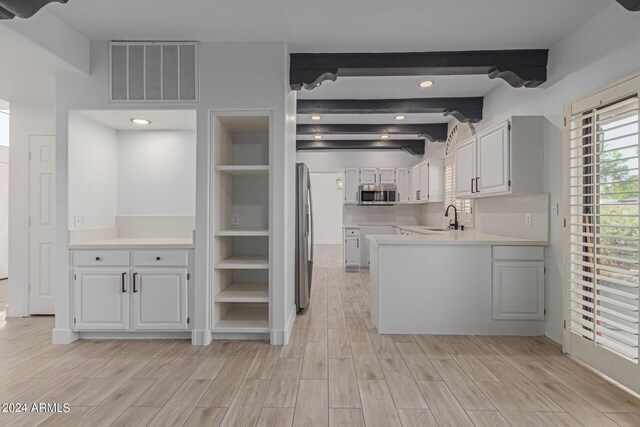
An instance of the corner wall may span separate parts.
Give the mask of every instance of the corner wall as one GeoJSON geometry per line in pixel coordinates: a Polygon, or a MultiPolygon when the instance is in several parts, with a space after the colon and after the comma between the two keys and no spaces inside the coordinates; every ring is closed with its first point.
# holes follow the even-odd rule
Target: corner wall
{"type": "Polygon", "coordinates": [[[546,283],[546,335],[555,341],[562,342],[564,269],[563,262],[563,199],[564,195],[563,172],[563,105],[571,102],[625,77],[640,71],[640,15],[627,11],[616,4],[612,4],[575,30],[550,49],[549,80],[541,89],[515,89],[502,85],[485,97],[484,120],[475,127],[479,130],[514,115],[543,115],[546,119],[544,123],[544,191],[550,194],[551,203],[560,203],[560,214],[549,218],[551,246],[546,249],[547,276],[546,283]]]}

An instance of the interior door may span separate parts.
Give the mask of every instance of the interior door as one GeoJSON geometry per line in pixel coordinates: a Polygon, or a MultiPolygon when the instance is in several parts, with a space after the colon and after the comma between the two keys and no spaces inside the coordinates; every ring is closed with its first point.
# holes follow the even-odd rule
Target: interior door
{"type": "Polygon", "coordinates": [[[133,326],[134,330],[185,330],[189,327],[187,322],[188,304],[187,269],[157,268],[159,269],[138,269],[134,271],[132,278],[133,312],[134,310],[133,326]]]}
{"type": "Polygon", "coordinates": [[[8,277],[8,194],[9,190],[8,186],[9,174],[9,151],[8,147],[0,147],[0,279],[4,279],[8,277]]]}
{"type": "Polygon", "coordinates": [[[74,271],[73,285],[74,305],[74,330],[129,330],[129,280],[128,269],[109,269],[87,268],[74,271]]]}
{"type": "Polygon", "coordinates": [[[476,142],[474,138],[456,148],[456,181],[456,197],[461,198],[467,198],[475,196],[476,162],[476,142]]]}
{"type": "Polygon", "coordinates": [[[30,136],[29,141],[30,160],[29,165],[29,256],[29,314],[54,314],[54,295],[53,276],[54,254],[55,222],[55,136],[30,136]]]}
{"type": "Polygon", "coordinates": [[[481,134],[478,137],[477,149],[478,161],[478,181],[477,185],[480,195],[497,194],[509,193],[510,183],[510,138],[509,123],[505,123],[499,126],[481,134]]]}

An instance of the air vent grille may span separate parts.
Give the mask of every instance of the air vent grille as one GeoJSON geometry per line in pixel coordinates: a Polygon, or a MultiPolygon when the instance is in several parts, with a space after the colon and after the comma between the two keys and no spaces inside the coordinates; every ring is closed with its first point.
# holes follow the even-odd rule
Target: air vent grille
{"type": "Polygon", "coordinates": [[[197,43],[193,42],[111,42],[110,47],[110,100],[114,102],[198,102],[198,68],[197,43]]]}

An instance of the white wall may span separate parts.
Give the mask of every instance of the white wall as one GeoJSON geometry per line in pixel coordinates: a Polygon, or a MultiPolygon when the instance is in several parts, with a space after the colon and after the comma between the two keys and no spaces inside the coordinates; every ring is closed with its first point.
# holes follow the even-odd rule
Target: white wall
{"type": "MultiPolygon", "coordinates": [[[[29,186],[28,175],[29,171],[28,150],[29,138],[33,135],[54,135],[56,130],[55,115],[55,109],[53,103],[43,102],[24,102],[14,101],[11,105],[10,126],[11,130],[10,139],[10,159],[11,165],[9,173],[9,221],[11,225],[9,229],[9,275],[10,279],[9,290],[9,305],[8,316],[13,317],[28,316],[27,306],[28,296],[27,290],[29,258],[28,251],[28,228],[29,206],[28,202],[29,186]]],[[[66,228],[66,211],[62,218],[66,228]]]]}
{"type": "Polygon", "coordinates": [[[211,174],[209,128],[211,110],[267,110],[272,112],[272,136],[270,181],[272,200],[270,207],[271,234],[270,245],[272,306],[270,310],[272,330],[277,342],[287,341],[289,333],[285,324],[293,312],[294,270],[293,257],[294,243],[295,131],[295,94],[289,95],[286,45],[282,42],[250,43],[199,43],[200,77],[200,103],[183,105],[154,103],[134,103],[120,104],[108,102],[108,42],[92,42],[91,47],[91,74],[69,77],[61,76],[56,80],[57,170],[57,230],[59,234],[56,244],[56,324],[53,335],[55,342],[70,342],[77,337],[70,331],[69,304],[69,255],[66,232],[68,210],[67,197],[68,112],[73,110],[152,109],[197,109],[196,205],[195,306],[193,316],[195,342],[206,343],[210,330],[211,295],[209,291],[210,257],[209,195],[211,174]]]}
{"type": "Polygon", "coordinates": [[[78,113],[70,113],[69,118],[69,204],[68,225],[70,230],[76,229],[74,222],[74,215],[85,215],[85,226],[80,228],[90,229],[115,227],[117,192],[117,184],[118,138],[117,131],[87,118],[78,113]]]}
{"type": "MultiPolygon", "coordinates": [[[[576,29],[550,49],[549,81],[540,89],[514,89],[503,85],[485,97],[483,122],[475,127],[481,129],[513,115],[543,115],[546,119],[544,125],[544,191],[550,194],[551,203],[559,203],[562,210],[563,195],[562,158],[563,104],[568,103],[640,70],[640,15],[627,11],[616,4],[612,4],[590,20],[576,29]]],[[[551,245],[547,250],[547,285],[546,300],[547,308],[546,335],[558,342],[562,340],[563,300],[563,212],[550,218],[551,245]]]]}
{"type": "Polygon", "coordinates": [[[195,168],[196,150],[196,138],[195,131],[117,131],[117,216],[195,216],[196,172],[195,168]]]}
{"type": "Polygon", "coordinates": [[[313,214],[313,231],[315,244],[340,244],[342,240],[342,224],[343,194],[342,190],[337,188],[336,180],[342,177],[342,173],[310,173],[311,181],[312,202],[313,214]]]}
{"type": "MultiPolygon", "coordinates": [[[[0,146],[0,279],[8,278],[8,254],[9,250],[8,241],[9,224],[8,220],[9,210],[9,148],[5,146],[0,146]]],[[[0,306],[0,310],[4,310],[4,308],[0,306]]]]}

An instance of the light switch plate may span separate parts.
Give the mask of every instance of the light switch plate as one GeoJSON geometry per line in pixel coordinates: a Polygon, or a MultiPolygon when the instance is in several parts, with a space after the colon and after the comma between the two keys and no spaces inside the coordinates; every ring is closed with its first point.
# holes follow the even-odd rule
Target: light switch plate
{"type": "Polygon", "coordinates": [[[551,215],[554,216],[559,216],[559,203],[557,202],[552,202],[551,207],[551,215]]]}
{"type": "Polygon", "coordinates": [[[526,215],[525,213],[525,225],[527,226],[531,226],[532,224],[532,215],[531,213],[527,213],[526,215]]]}

